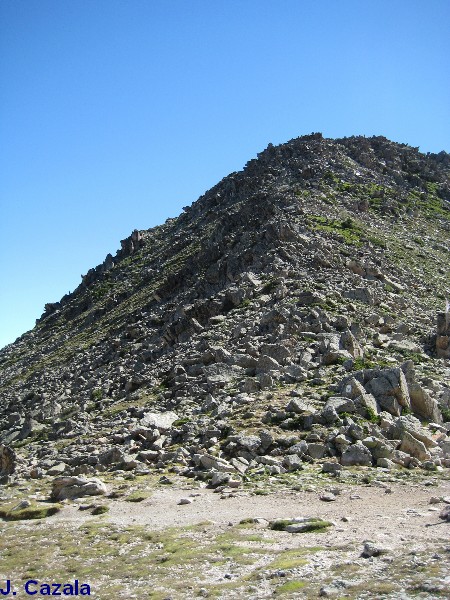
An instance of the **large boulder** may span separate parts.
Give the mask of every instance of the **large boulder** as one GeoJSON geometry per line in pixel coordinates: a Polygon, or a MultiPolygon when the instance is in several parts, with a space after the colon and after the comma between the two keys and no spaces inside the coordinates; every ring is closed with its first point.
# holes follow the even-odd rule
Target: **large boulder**
{"type": "Polygon", "coordinates": [[[363,351],[360,345],[350,330],[346,330],[341,334],[340,343],[340,347],[344,350],[348,351],[352,356],[354,358],[363,358],[363,351]]]}
{"type": "Polygon", "coordinates": [[[413,383],[409,385],[409,391],[412,409],[414,413],[430,421],[437,423],[443,423],[442,415],[437,401],[430,396],[418,383],[413,383]]]}
{"type": "Polygon", "coordinates": [[[106,466],[109,466],[113,464],[119,464],[123,462],[125,453],[122,449],[116,446],[108,449],[99,454],[98,459],[99,463],[106,466]]]}
{"type": "Polygon", "coordinates": [[[436,441],[432,438],[429,430],[425,429],[417,418],[411,415],[405,415],[394,420],[394,421],[387,431],[387,436],[391,439],[398,439],[403,440],[406,433],[412,436],[424,444],[426,448],[432,448],[437,446],[436,441]]]}
{"type": "Polygon", "coordinates": [[[410,408],[411,404],[407,383],[403,371],[399,368],[389,368],[381,370],[379,374],[370,379],[365,387],[368,392],[373,394],[380,406],[395,416],[400,416],[402,408],[410,408]]]}
{"type": "Polygon", "coordinates": [[[372,456],[370,450],[359,441],[354,444],[349,445],[342,454],[341,460],[341,464],[345,466],[359,465],[368,466],[372,466],[372,456]]]}
{"type": "Polygon", "coordinates": [[[11,474],[15,471],[16,457],[15,452],[7,445],[0,444],[0,478],[11,474]]]}
{"type": "Polygon", "coordinates": [[[450,358],[450,312],[443,312],[438,314],[437,325],[436,350],[438,358],[450,358]]]}
{"type": "Polygon", "coordinates": [[[422,461],[429,460],[431,456],[423,442],[422,442],[404,430],[403,435],[402,442],[399,449],[404,452],[422,461]]]}
{"type": "Polygon", "coordinates": [[[87,479],[81,477],[71,476],[66,477],[59,477],[54,480],[52,485],[51,500],[57,500],[72,499],[85,496],[90,496],[103,495],[107,493],[107,489],[104,483],[97,478],[87,479]]]}
{"type": "Polygon", "coordinates": [[[376,414],[380,411],[374,396],[366,391],[362,384],[358,380],[353,377],[349,377],[341,386],[341,391],[342,395],[353,400],[355,406],[358,413],[365,417],[371,414],[376,414]]]}

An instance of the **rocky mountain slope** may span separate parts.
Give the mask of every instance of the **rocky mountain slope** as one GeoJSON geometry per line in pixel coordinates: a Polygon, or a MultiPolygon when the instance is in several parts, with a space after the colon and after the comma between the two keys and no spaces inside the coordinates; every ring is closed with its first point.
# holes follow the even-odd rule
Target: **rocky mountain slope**
{"type": "Polygon", "coordinates": [[[383,469],[418,468],[434,471],[450,467],[450,377],[449,315],[445,313],[450,237],[450,154],[422,154],[414,148],[379,137],[330,140],[314,133],[265,150],[237,173],[230,174],[176,218],[154,229],[134,231],[114,257],[108,255],[103,264],[87,272],[76,291],[47,306],[34,329],[0,351],[0,472],[8,481],[17,476],[76,475],[121,469],[142,473],[158,468],[209,481],[213,486],[234,485],[256,473],[278,474],[299,469],[307,462],[321,461],[324,470],[342,477],[347,465],[366,465],[383,469]]]}

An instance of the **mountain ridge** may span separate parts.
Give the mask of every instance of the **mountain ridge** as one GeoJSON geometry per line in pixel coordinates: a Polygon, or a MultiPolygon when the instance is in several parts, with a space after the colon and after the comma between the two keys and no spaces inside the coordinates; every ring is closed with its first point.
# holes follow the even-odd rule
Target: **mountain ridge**
{"type": "MultiPolygon", "coordinates": [[[[279,388],[279,400],[294,392],[314,402],[318,425],[327,423],[320,407],[334,393],[342,394],[344,380],[365,370],[400,368],[395,386],[408,386],[408,393],[374,393],[369,373],[358,375],[360,384],[372,397],[360,412],[363,419],[386,411],[398,419],[406,409],[421,417],[434,417],[442,424],[441,411],[448,411],[448,348],[445,344],[446,328],[436,326],[437,312],[444,309],[448,278],[448,252],[450,232],[450,154],[425,154],[407,145],[391,142],[382,136],[327,139],[316,133],[265,149],[239,171],[228,175],[179,215],[150,230],[136,230],[122,242],[119,252],[85,274],[76,290],[55,303],[49,303],[34,329],[0,351],[0,422],[2,442],[27,449],[31,463],[43,440],[54,446],[61,438],[71,440],[80,457],[76,460],[55,452],[71,472],[95,472],[103,463],[89,457],[78,438],[106,435],[107,445],[126,437],[116,431],[137,423],[147,410],[172,411],[192,426],[168,436],[157,451],[148,440],[144,444],[161,459],[176,440],[190,440],[190,457],[202,439],[205,420],[222,421],[220,405],[228,423],[221,432],[235,430],[247,401],[258,414],[266,396],[279,388]]],[[[331,445],[324,455],[340,456],[331,445]]],[[[268,418],[266,412],[249,429],[268,418]]]]}

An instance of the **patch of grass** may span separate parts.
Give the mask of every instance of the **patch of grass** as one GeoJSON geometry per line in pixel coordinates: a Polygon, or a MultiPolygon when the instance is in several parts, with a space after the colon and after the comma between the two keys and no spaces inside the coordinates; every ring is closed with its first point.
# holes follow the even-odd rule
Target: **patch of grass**
{"type": "Polygon", "coordinates": [[[61,510],[61,504],[44,505],[32,504],[31,506],[17,510],[12,510],[13,507],[3,508],[0,509],[0,517],[7,521],[42,519],[55,514],[61,510]]]}
{"type": "Polygon", "coordinates": [[[310,228],[314,231],[322,231],[330,233],[338,234],[345,244],[358,246],[362,245],[361,237],[363,232],[359,224],[350,218],[347,218],[342,221],[319,215],[309,215],[308,220],[310,228]]]}
{"type": "Polygon", "coordinates": [[[423,364],[424,361],[427,360],[423,355],[417,352],[414,352],[410,350],[401,348],[398,348],[397,351],[407,360],[412,360],[415,364],[420,365],[418,364],[423,364]]]}
{"type": "Polygon", "coordinates": [[[277,287],[279,282],[276,278],[271,278],[266,281],[261,290],[262,295],[263,294],[268,294],[273,291],[277,287]]]}
{"type": "Polygon", "coordinates": [[[366,415],[367,420],[371,422],[372,423],[378,424],[380,422],[381,418],[371,407],[365,407],[366,415]]]}
{"type": "Polygon", "coordinates": [[[294,593],[298,592],[306,586],[306,582],[299,580],[293,580],[285,583],[276,588],[275,595],[280,595],[288,593],[294,593]]]}
{"type": "Polygon", "coordinates": [[[450,420],[450,407],[441,407],[440,409],[444,422],[449,422],[450,420]]]}
{"type": "Polygon", "coordinates": [[[141,502],[149,498],[151,494],[147,492],[145,492],[141,490],[136,490],[129,495],[124,498],[125,501],[130,502],[134,502],[136,503],[141,502]]]}
{"type": "Polygon", "coordinates": [[[355,358],[353,361],[353,365],[352,369],[356,371],[375,368],[377,366],[375,362],[370,360],[366,358],[355,358]]]}
{"type": "Polygon", "coordinates": [[[91,513],[93,515],[101,515],[106,513],[110,511],[109,506],[105,505],[99,505],[94,508],[91,513]]]}
{"type": "Polygon", "coordinates": [[[293,522],[294,521],[288,519],[286,520],[278,519],[270,524],[271,529],[273,530],[280,531],[284,531],[288,525],[292,524],[293,522]]]}
{"type": "Polygon", "coordinates": [[[97,389],[92,390],[91,395],[91,399],[97,401],[102,399],[103,398],[103,394],[102,390],[97,388],[97,389]]]}
{"type": "Polygon", "coordinates": [[[295,549],[282,552],[275,558],[273,562],[268,565],[267,568],[272,569],[283,569],[281,570],[289,569],[293,569],[298,567],[303,566],[309,562],[305,557],[305,552],[306,551],[302,550],[295,549]]]}
{"type": "Polygon", "coordinates": [[[173,427],[178,427],[190,422],[190,419],[188,418],[182,418],[175,420],[172,424],[173,427]]]}
{"type": "MultiPolygon", "coordinates": [[[[302,529],[301,533],[319,532],[324,530],[332,526],[331,522],[323,520],[319,518],[314,518],[302,523],[301,522],[302,529]]],[[[276,520],[270,524],[271,529],[281,531],[285,531],[289,525],[294,525],[298,524],[291,520],[276,520]]]]}

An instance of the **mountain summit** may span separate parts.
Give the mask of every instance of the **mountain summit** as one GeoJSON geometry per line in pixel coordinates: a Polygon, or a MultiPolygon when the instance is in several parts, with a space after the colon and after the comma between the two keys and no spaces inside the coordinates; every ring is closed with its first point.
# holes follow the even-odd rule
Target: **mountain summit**
{"type": "Polygon", "coordinates": [[[48,304],[34,329],[0,352],[0,469],[3,475],[87,474],[117,468],[141,471],[169,466],[188,477],[204,477],[217,485],[265,466],[274,473],[298,469],[304,461],[327,460],[340,467],[346,465],[450,467],[450,374],[449,313],[445,313],[450,239],[450,154],[422,154],[417,149],[379,137],[354,137],[332,140],[315,133],[264,150],[241,171],[229,175],[176,217],[150,230],[136,230],[121,243],[121,249],[84,275],[76,291],[48,304]]]}

